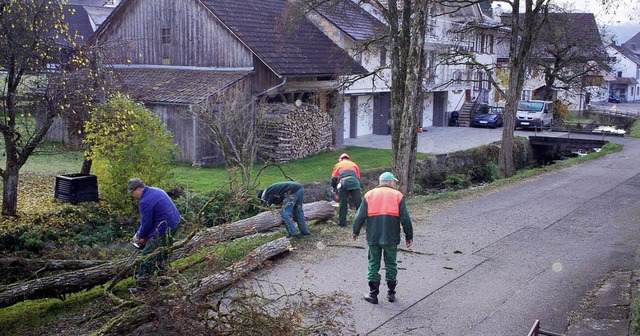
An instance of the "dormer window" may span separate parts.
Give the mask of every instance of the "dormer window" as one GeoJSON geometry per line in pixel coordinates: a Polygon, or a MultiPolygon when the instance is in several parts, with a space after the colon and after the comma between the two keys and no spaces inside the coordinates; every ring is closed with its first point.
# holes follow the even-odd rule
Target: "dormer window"
{"type": "Polygon", "coordinates": [[[170,28],[162,28],[162,42],[163,44],[167,44],[171,43],[171,33],[170,28]]]}

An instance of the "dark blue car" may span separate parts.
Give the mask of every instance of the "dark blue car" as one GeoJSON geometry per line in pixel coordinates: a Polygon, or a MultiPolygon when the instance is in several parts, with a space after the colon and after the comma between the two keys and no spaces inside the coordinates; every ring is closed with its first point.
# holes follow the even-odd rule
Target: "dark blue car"
{"type": "Polygon", "coordinates": [[[613,103],[620,103],[621,101],[621,99],[617,97],[611,96],[609,96],[608,101],[608,102],[613,103]]]}
{"type": "Polygon", "coordinates": [[[484,106],[477,112],[471,126],[478,127],[487,127],[494,128],[499,127],[503,125],[503,116],[504,108],[500,107],[484,106]]]}

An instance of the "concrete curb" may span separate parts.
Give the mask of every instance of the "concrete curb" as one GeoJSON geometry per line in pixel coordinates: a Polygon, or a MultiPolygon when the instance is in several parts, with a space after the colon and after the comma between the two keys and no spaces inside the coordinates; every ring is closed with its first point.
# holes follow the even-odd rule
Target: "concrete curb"
{"type": "Polygon", "coordinates": [[[640,271],[620,271],[608,274],[598,287],[588,295],[583,303],[583,307],[573,313],[577,318],[569,325],[565,333],[566,336],[589,335],[634,335],[631,326],[631,319],[633,307],[633,303],[637,300],[639,292],[638,284],[640,283],[640,271]]]}

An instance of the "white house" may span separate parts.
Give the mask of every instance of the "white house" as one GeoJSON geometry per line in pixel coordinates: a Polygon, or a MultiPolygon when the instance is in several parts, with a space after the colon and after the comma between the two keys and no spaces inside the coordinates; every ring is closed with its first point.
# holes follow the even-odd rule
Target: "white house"
{"type": "Polygon", "coordinates": [[[640,58],[626,48],[615,45],[610,45],[606,50],[613,61],[612,66],[611,77],[609,81],[609,95],[620,98],[624,102],[636,102],[640,101],[640,58]]]}
{"type": "MultiPolygon", "coordinates": [[[[420,116],[421,126],[447,126],[451,112],[461,109],[464,104],[477,99],[489,104],[494,104],[492,89],[487,75],[481,68],[458,64],[443,64],[442,58],[455,52],[471,52],[478,63],[495,68],[496,58],[494,32],[491,28],[498,24],[482,14],[479,4],[452,11],[442,7],[435,7],[428,23],[428,29],[425,46],[427,50],[427,75],[424,81],[425,99],[424,108],[420,116]]],[[[346,78],[351,83],[341,91],[342,101],[341,109],[343,124],[342,134],[344,139],[373,134],[390,134],[389,120],[391,75],[389,67],[388,52],[384,41],[374,41],[386,27],[379,12],[372,5],[365,5],[361,7],[352,1],[347,0],[336,4],[321,6],[309,15],[312,21],[343,49],[348,50],[354,59],[370,72],[375,72],[375,75],[359,79],[354,77],[346,78]]]]}

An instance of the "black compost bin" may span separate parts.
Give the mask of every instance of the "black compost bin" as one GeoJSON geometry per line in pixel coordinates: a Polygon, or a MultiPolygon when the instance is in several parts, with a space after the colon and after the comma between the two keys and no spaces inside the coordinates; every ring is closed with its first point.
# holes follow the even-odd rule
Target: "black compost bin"
{"type": "Polygon", "coordinates": [[[55,198],[75,205],[81,202],[98,201],[98,192],[97,177],[94,175],[77,173],[79,174],[65,174],[56,176],[55,187],[55,198]]]}

